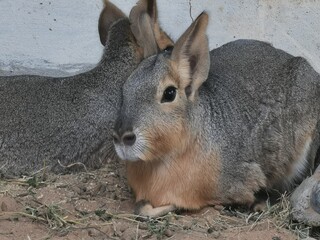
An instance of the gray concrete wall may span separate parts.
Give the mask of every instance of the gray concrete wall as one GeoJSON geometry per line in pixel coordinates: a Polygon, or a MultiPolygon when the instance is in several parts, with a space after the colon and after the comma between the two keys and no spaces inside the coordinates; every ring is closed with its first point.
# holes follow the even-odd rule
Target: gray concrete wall
{"type": "MultiPolygon", "coordinates": [[[[68,0],[0,0],[0,71],[19,73],[30,72],[53,75],[60,75],[71,74],[92,67],[99,61],[102,51],[97,32],[97,23],[102,4],[102,0],[88,0],[84,1],[68,0]]],[[[236,1],[220,0],[158,0],[159,16],[161,24],[175,41],[197,16],[205,9],[210,15],[210,21],[208,32],[211,49],[233,40],[243,38],[257,39],[267,41],[280,48],[292,54],[306,57],[319,73],[320,71],[320,0],[240,0],[236,1]]],[[[137,0],[111,0],[128,15],[131,8],[137,0]]]]}

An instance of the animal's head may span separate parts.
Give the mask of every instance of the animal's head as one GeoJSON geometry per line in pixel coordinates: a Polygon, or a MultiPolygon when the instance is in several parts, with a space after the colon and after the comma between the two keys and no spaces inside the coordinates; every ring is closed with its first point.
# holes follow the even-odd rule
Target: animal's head
{"type": "Polygon", "coordinates": [[[135,7],[131,10],[130,17],[130,22],[124,13],[113,4],[107,0],[104,0],[104,8],[101,13],[99,18],[98,27],[101,44],[104,46],[113,45],[111,47],[124,40],[130,43],[136,49],[136,53],[140,60],[149,56],[150,56],[153,51],[164,50],[173,46],[173,42],[170,38],[160,27],[158,21],[156,0],[140,0],[135,7]]]}
{"type": "MultiPolygon", "coordinates": [[[[183,151],[189,138],[190,132],[188,125],[189,116],[193,104],[196,104],[198,90],[202,83],[207,79],[210,65],[208,44],[206,34],[206,29],[208,22],[208,14],[202,13],[191,25],[179,39],[172,49],[172,52],[161,52],[154,50],[150,57],[141,62],[139,66],[127,80],[123,88],[123,103],[114,130],[114,142],[117,153],[121,159],[134,161],[137,160],[149,161],[160,158],[165,155],[172,154],[183,151]]],[[[156,49],[156,47],[150,48],[148,49],[156,49]]]]}

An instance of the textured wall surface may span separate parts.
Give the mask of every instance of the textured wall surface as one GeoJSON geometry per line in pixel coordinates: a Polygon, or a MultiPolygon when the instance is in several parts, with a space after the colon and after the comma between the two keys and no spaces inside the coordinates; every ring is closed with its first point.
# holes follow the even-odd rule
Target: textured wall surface
{"type": "MultiPolygon", "coordinates": [[[[97,30],[97,23],[102,4],[102,0],[88,0],[84,1],[68,0],[0,0],[0,74],[14,73],[18,74],[27,72],[51,75],[61,75],[72,74],[92,67],[99,61],[102,51],[102,47],[99,41],[97,30]]],[[[319,73],[320,71],[320,0],[239,0],[235,1],[221,0],[158,0],[159,15],[161,24],[175,41],[179,36],[204,9],[210,14],[210,22],[208,32],[211,49],[220,46],[226,42],[241,38],[247,38],[263,40],[272,43],[275,47],[280,48],[294,55],[300,55],[306,57],[319,73]]],[[[131,8],[137,0],[111,0],[128,15],[131,8]]]]}

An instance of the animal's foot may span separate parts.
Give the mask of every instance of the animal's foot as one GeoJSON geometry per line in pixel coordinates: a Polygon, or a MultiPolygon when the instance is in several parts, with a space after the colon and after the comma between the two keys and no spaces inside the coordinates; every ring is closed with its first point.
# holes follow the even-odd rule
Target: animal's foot
{"type": "Polygon", "coordinates": [[[254,203],[252,207],[252,210],[255,212],[262,212],[266,210],[267,209],[267,205],[266,201],[262,201],[260,202],[254,203]]]}
{"type": "Polygon", "coordinates": [[[135,214],[140,216],[143,217],[155,218],[163,216],[167,214],[176,210],[178,209],[173,205],[167,205],[159,207],[153,207],[149,202],[145,200],[142,200],[136,203],[134,212],[135,214]]]}

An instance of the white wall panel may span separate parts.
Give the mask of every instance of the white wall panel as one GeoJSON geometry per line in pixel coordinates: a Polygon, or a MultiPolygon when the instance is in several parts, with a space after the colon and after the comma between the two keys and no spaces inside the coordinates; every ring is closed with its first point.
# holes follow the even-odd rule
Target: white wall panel
{"type": "MultiPolygon", "coordinates": [[[[99,61],[102,51],[97,31],[97,23],[102,4],[102,0],[88,0],[84,1],[68,0],[0,0],[0,71],[10,71],[14,73],[22,73],[27,72],[54,75],[72,74],[78,71],[82,71],[93,66],[99,61]]],[[[319,73],[320,71],[320,0],[237,0],[233,1],[227,0],[158,0],[159,15],[161,24],[174,40],[189,26],[193,19],[205,9],[210,15],[210,22],[208,32],[211,49],[233,40],[241,38],[247,38],[263,40],[272,43],[275,47],[280,48],[294,55],[300,55],[306,57],[319,73]]],[[[128,14],[131,8],[137,0],[112,0],[116,5],[128,14]]]]}

